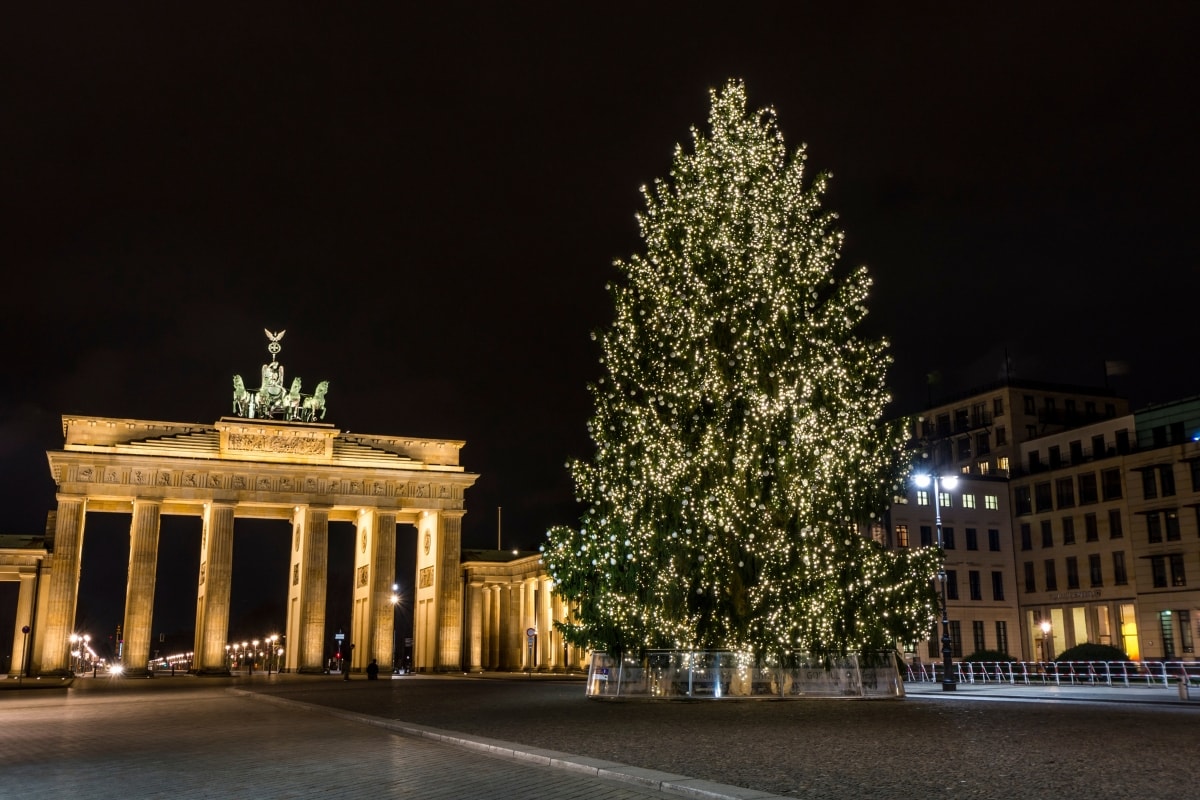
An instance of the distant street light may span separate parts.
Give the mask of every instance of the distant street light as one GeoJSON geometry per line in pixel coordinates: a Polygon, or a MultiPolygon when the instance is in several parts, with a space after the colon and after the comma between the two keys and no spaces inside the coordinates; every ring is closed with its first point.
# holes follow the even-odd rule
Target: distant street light
{"type": "Polygon", "coordinates": [[[953,475],[942,477],[935,475],[920,474],[913,477],[915,485],[922,488],[933,485],[933,501],[935,513],[936,543],[942,554],[942,564],[939,574],[942,620],[942,646],[943,668],[942,691],[955,691],[957,682],[953,672],[952,643],[949,628],[947,597],[947,585],[946,558],[943,540],[942,524],[940,510],[941,504],[940,500],[941,488],[952,490],[957,486],[958,477],[953,475]]]}

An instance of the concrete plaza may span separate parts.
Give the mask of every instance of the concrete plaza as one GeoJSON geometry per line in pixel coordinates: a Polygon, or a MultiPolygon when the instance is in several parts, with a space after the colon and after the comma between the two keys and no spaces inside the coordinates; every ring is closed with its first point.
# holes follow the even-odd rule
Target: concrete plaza
{"type": "Polygon", "coordinates": [[[679,702],[586,700],[581,680],[517,675],[433,677],[411,675],[373,681],[357,676],[255,675],[230,678],[77,679],[69,689],[0,691],[0,796],[53,799],[77,793],[93,798],[351,797],[494,798],[858,798],[862,797],[1113,798],[1192,795],[1200,781],[1200,760],[1195,756],[1200,699],[1181,699],[1177,691],[1163,688],[964,686],[949,694],[935,684],[910,684],[903,700],[735,700],[679,702]]]}

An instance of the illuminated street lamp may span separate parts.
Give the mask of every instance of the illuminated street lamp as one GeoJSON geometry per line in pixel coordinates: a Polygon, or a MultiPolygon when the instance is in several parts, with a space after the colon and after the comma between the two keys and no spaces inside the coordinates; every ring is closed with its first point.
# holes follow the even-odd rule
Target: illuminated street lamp
{"type": "Polygon", "coordinates": [[[69,638],[71,645],[71,655],[72,659],[71,664],[71,671],[73,674],[78,672],[78,662],[80,654],[79,645],[81,638],[78,634],[72,633],[69,638]]]}
{"type": "Polygon", "coordinates": [[[938,576],[941,587],[940,591],[942,618],[942,642],[943,672],[942,687],[943,691],[956,691],[956,681],[953,671],[952,642],[949,630],[947,595],[947,574],[945,566],[946,555],[944,550],[942,524],[940,510],[941,504],[940,499],[941,487],[952,491],[957,484],[958,478],[952,475],[943,477],[922,474],[914,477],[914,482],[918,488],[924,488],[932,484],[937,546],[942,552],[943,561],[938,576]]]}
{"type": "Polygon", "coordinates": [[[267,667],[267,672],[270,676],[272,668],[272,660],[275,648],[275,643],[278,639],[278,635],[271,635],[266,639],[267,655],[266,659],[267,667]]]}
{"type": "Polygon", "coordinates": [[[1052,647],[1051,645],[1052,641],[1050,638],[1051,624],[1048,619],[1042,619],[1040,626],[1043,636],[1043,657],[1045,661],[1049,661],[1053,660],[1052,647]]]}

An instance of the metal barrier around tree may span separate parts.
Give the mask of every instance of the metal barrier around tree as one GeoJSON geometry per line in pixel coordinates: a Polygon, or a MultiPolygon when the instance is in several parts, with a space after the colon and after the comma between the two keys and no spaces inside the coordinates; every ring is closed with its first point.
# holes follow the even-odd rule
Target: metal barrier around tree
{"type": "Polygon", "coordinates": [[[619,658],[603,652],[593,652],[589,666],[586,693],[588,697],[614,699],[660,699],[789,698],[810,697],[867,698],[902,697],[904,693],[898,657],[893,653],[865,653],[836,656],[793,654],[778,660],[756,661],[748,654],[725,651],[676,651],[658,650],[619,658]]]}

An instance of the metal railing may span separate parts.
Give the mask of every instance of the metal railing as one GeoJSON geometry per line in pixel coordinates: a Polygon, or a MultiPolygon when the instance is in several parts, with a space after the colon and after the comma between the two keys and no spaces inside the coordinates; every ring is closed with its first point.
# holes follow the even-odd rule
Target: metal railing
{"type": "MultiPolygon", "coordinates": [[[[964,684],[1078,685],[1120,687],[1142,686],[1169,688],[1185,682],[1188,686],[1200,686],[1200,661],[1173,661],[1160,661],[973,662],[965,661],[954,663],[956,682],[964,684]]],[[[942,665],[938,663],[917,663],[904,666],[905,680],[909,682],[942,682],[942,665]]]]}

